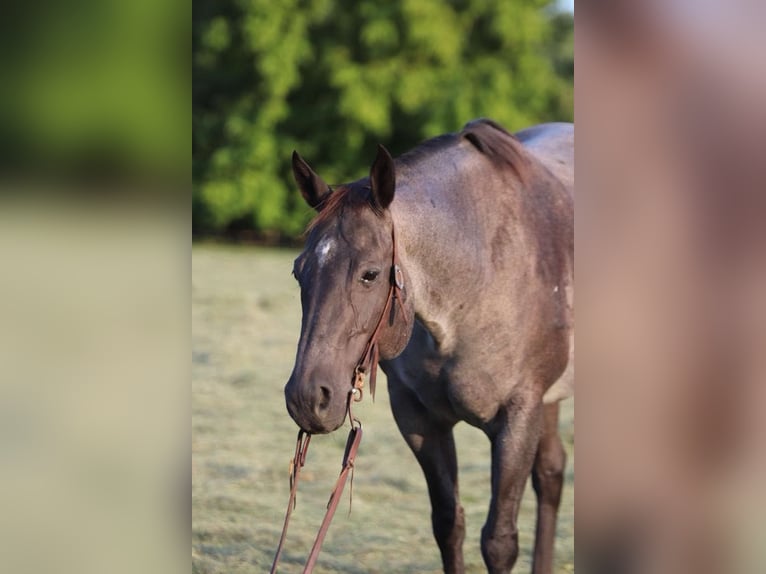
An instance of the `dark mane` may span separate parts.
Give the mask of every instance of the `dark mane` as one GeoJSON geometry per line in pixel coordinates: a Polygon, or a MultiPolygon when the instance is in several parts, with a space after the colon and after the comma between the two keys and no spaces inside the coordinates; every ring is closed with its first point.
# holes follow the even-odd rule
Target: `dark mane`
{"type": "Polygon", "coordinates": [[[418,146],[397,158],[397,166],[410,167],[430,157],[443,151],[463,139],[467,140],[480,152],[485,155],[499,167],[511,169],[519,179],[524,180],[530,162],[521,142],[512,134],[492,120],[482,118],[470,122],[465,125],[461,132],[441,135],[423,142],[418,146]]]}
{"type": "MultiPolygon", "coordinates": [[[[516,137],[494,121],[482,118],[467,123],[461,132],[444,134],[425,141],[396,159],[396,165],[405,169],[439,153],[454,145],[462,139],[466,139],[479,151],[501,168],[510,168],[519,179],[524,181],[530,162],[522,145],[516,137]]],[[[308,225],[305,234],[336,215],[346,207],[356,208],[369,207],[377,214],[382,215],[372,199],[365,179],[358,182],[339,186],[333,190],[319,207],[318,213],[308,225]]]]}
{"type": "Polygon", "coordinates": [[[365,179],[360,182],[346,185],[341,185],[333,188],[324,201],[320,204],[318,213],[309,223],[304,233],[305,236],[312,230],[324,222],[332,218],[346,207],[357,208],[368,207],[373,210],[376,214],[381,215],[377,206],[372,202],[369,185],[366,184],[365,179]]]}
{"type": "Polygon", "coordinates": [[[521,143],[516,137],[494,121],[483,118],[467,123],[459,135],[473,144],[476,149],[485,155],[500,167],[509,167],[517,176],[520,180],[524,181],[526,173],[530,166],[530,161],[521,143]]]}

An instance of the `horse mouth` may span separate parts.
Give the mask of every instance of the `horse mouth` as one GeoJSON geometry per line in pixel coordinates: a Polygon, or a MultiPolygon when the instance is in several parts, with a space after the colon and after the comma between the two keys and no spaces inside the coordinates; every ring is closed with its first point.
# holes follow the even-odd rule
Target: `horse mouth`
{"type": "Polygon", "coordinates": [[[293,415],[293,419],[302,431],[311,434],[330,434],[342,426],[345,421],[345,417],[339,422],[328,426],[324,421],[316,423],[312,421],[307,421],[304,419],[298,419],[293,415]]]}
{"type": "Polygon", "coordinates": [[[303,406],[296,405],[288,396],[286,402],[288,413],[301,430],[307,433],[314,434],[328,434],[338,429],[344,424],[348,406],[344,405],[343,410],[325,403],[321,409],[313,408],[302,408],[303,406]]]}

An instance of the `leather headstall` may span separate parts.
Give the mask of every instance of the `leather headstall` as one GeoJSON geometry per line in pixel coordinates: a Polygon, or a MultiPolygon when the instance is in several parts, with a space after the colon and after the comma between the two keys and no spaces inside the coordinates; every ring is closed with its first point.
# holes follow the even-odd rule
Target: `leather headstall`
{"type": "Polygon", "coordinates": [[[403,303],[402,292],[404,288],[404,276],[399,264],[395,230],[392,221],[392,262],[389,275],[389,288],[385,304],[374,330],[366,345],[361,357],[354,370],[354,376],[352,386],[351,397],[355,403],[362,400],[364,381],[364,375],[368,373],[370,391],[374,402],[377,369],[379,360],[379,341],[386,318],[390,313],[389,325],[393,324],[396,312],[394,306],[397,298],[400,302],[400,307],[406,320],[406,309],[403,303]]]}
{"type": "MultiPolygon", "coordinates": [[[[348,438],[341,471],[329,501],[326,513],[304,568],[304,574],[310,573],[316,564],[323,540],[327,532],[349,474],[353,475],[354,460],[362,437],[362,427],[360,421],[352,416],[351,404],[363,400],[364,375],[368,373],[370,391],[374,401],[376,377],[379,359],[379,339],[388,314],[390,326],[394,323],[396,310],[394,306],[398,298],[404,318],[407,319],[402,294],[404,287],[404,277],[398,259],[395,230],[392,223],[392,261],[389,276],[389,287],[384,307],[374,329],[354,370],[352,386],[348,396],[347,415],[351,423],[351,428],[348,438]]],[[[290,464],[290,496],[280,540],[270,572],[275,574],[285,540],[290,517],[296,501],[299,472],[305,464],[311,434],[300,429],[298,435],[295,452],[290,464]]]]}

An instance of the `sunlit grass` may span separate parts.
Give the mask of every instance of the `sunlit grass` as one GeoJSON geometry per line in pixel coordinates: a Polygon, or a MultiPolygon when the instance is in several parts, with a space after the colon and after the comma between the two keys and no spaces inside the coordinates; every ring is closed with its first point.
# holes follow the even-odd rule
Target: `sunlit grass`
{"type": "MultiPolygon", "coordinates": [[[[300,324],[299,291],[290,273],[296,252],[202,245],[194,248],[192,257],[193,385],[193,487],[192,556],[194,573],[259,573],[268,571],[279,537],[288,494],[287,474],[297,429],[284,407],[283,388],[292,367],[300,324]]],[[[429,502],[421,470],[399,434],[390,412],[385,383],[379,385],[375,404],[366,398],[355,411],[364,423],[364,436],[355,467],[352,514],[348,517],[348,492],[340,505],[321,553],[316,573],[441,573],[438,551],[431,534],[429,502]]],[[[301,572],[338,473],[347,433],[342,429],[332,435],[314,437],[299,490],[298,505],[292,519],[280,572],[301,572]]],[[[478,541],[489,502],[489,442],[481,432],[462,423],[456,428],[462,497],[468,528],[465,545],[466,568],[470,572],[485,572],[478,541]]],[[[573,572],[573,403],[564,403],[562,422],[569,463],[557,539],[556,572],[573,572]]],[[[528,487],[520,518],[521,551],[516,571],[528,571],[534,532],[535,505],[532,490],[528,487]]]]}

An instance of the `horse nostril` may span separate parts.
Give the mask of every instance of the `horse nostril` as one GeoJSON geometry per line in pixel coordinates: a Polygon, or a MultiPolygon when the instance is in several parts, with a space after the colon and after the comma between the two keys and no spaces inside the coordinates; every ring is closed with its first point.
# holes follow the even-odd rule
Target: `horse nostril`
{"type": "Polygon", "coordinates": [[[320,399],[318,405],[319,410],[322,411],[326,410],[330,404],[331,392],[330,388],[324,386],[320,386],[320,399]]]}

